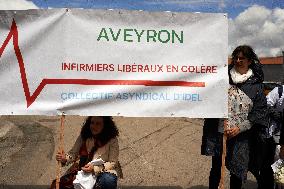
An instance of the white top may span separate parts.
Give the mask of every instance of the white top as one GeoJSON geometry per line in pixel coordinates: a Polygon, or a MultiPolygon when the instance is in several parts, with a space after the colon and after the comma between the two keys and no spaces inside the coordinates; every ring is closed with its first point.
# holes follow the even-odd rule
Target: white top
{"type": "MultiPolygon", "coordinates": [[[[273,106],[276,105],[276,108],[279,107],[283,106],[284,90],[283,91],[281,97],[282,98],[279,98],[278,89],[278,87],[276,87],[271,91],[270,91],[266,97],[267,99],[267,103],[269,106],[273,106]]],[[[284,89],[284,84],[283,87],[284,89]]]]}

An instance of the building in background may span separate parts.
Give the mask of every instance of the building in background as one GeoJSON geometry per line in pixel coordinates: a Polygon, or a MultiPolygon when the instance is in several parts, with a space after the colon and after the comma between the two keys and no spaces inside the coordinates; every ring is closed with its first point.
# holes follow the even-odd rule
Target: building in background
{"type": "Polygon", "coordinates": [[[282,53],[282,56],[274,57],[264,57],[260,58],[260,62],[263,64],[263,68],[265,79],[264,77],[265,82],[271,82],[284,83],[284,50],[282,53]]]}

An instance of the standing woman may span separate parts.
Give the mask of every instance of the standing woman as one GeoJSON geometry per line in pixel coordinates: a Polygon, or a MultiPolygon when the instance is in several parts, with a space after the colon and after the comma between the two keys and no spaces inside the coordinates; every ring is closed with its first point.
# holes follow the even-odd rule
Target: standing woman
{"type": "Polygon", "coordinates": [[[226,166],[230,172],[230,189],[241,189],[243,183],[246,179],[250,164],[255,174],[259,169],[258,165],[262,163],[252,155],[257,151],[256,146],[252,146],[254,139],[262,133],[268,125],[266,115],[266,99],[263,90],[262,84],[264,77],[258,57],[250,46],[244,45],[237,47],[232,54],[232,62],[229,66],[228,75],[229,73],[229,80],[228,111],[229,115],[228,120],[228,127],[224,132],[223,125],[224,123],[222,119],[206,119],[204,123],[203,132],[201,152],[204,155],[212,156],[212,165],[209,178],[209,189],[218,189],[218,187],[221,175],[222,155],[222,144],[223,134],[226,134],[228,138],[227,143],[227,147],[226,166]],[[250,163],[251,159],[255,160],[252,164],[250,163]]]}
{"type": "Polygon", "coordinates": [[[107,116],[89,116],[86,120],[81,130],[80,134],[71,150],[67,154],[63,153],[65,152],[56,154],[56,160],[61,162],[62,166],[76,162],[79,158],[79,165],[73,166],[67,172],[60,180],[60,189],[69,188],[73,188],[73,181],[78,170],[83,170],[84,172],[96,174],[97,178],[94,188],[107,189],[116,189],[117,185],[117,177],[122,176],[122,172],[118,161],[119,151],[119,146],[117,137],[119,133],[117,128],[111,117],[107,116]],[[95,166],[87,163],[94,159],[97,159],[100,158],[106,163],[100,166],[95,166]]]}

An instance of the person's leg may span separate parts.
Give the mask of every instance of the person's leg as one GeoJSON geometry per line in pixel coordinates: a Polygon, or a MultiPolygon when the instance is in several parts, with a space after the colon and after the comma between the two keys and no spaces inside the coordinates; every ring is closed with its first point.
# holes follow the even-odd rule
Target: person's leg
{"type": "Polygon", "coordinates": [[[273,138],[268,138],[270,139],[266,139],[265,150],[263,165],[262,164],[261,168],[258,181],[258,189],[274,189],[274,182],[273,171],[271,167],[271,166],[274,162],[274,158],[276,146],[274,142],[273,138]]]}
{"type": "Polygon", "coordinates": [[[241,179],[233,174],[231,174],[230,179],[230,189],[242,189],[242,179],[241,179]]]}
{"type": "MultiPolygon", "coordinates": [[[[74,178],[77,173],[78,172],[73,172],[75,173],[70,173],[66,175],[65,175],[60,178],[59,189],[74,189],[73,182],[74,178]]],[[[53,180],[52,185],[51,183],[50,189],[56,189],[56,180],[57,179],[53,180]]]]}
{"type": "Polygon", "coordinates": [[[209,179],[209,189],[218,189],[219,181],[220,183],[221,173],[221,166],[222,160],[220,156],[212,156],[212,162],[210,174],[209,179]]]}
{"type": "Polygon", "coordinates": [[[105,172],[103,173],[97,177],[96,183],[96,187],[97,185],[99,189],[116,189],[117,187],[117,176],[113,174],[105,172]]]}

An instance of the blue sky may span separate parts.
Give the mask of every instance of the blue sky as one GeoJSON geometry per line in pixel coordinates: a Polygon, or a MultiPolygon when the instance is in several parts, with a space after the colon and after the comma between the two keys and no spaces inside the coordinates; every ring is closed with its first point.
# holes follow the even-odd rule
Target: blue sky
{"type": "Polygon", "coordinates": [[[169,10],[167,11],[188,12],[224,12],[228,13],[230,18],[234,18],[239,15],[239,13],[250,7],[254,5],[259,5],[264,6],[269,9],[280,8],[284,8],[284,0],[59,0],[31,0],[34,4],[41,8],[53,7],[54,8],[66,7],[75,8],[87,8],[110,9],[120,9],[139,10],[158,11],[162,11],[169,10]]]}

